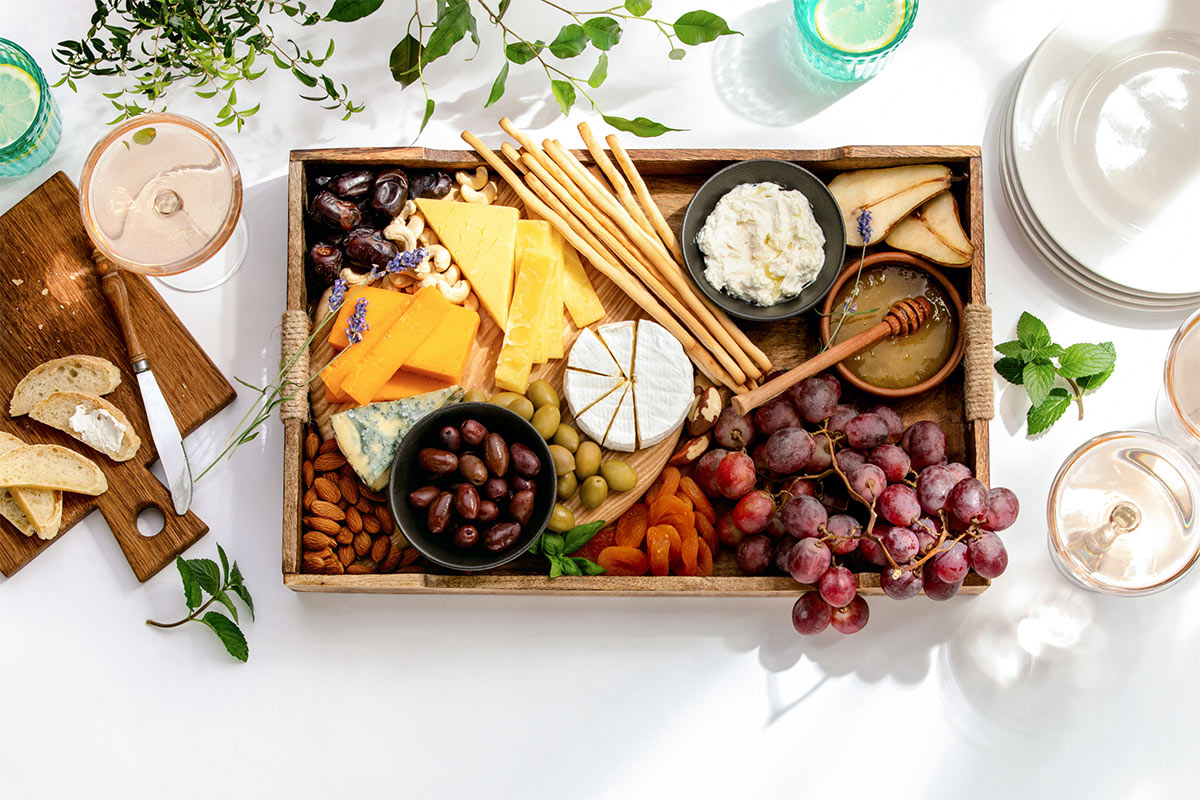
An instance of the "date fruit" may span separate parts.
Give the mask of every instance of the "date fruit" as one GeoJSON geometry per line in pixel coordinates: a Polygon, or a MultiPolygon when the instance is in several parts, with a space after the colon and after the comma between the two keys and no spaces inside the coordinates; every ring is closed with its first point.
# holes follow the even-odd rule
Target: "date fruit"
{"type": "Polygon", "coordinates": [[[362,216],[357,206],[340,198],[328,191],[322,191],[313,197],[309,207],[309,214],[318,223],[334,230],[348,231],[362,223],[362,216]]]}

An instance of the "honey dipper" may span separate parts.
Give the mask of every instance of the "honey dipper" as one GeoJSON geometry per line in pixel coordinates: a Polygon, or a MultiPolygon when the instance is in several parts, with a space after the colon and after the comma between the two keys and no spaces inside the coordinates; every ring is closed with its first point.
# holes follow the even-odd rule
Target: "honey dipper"
{"type": "Polygon", "coordinates": [[[895,302],[880,322],[786,372],[757,388],[733,397],[731,405],[738,414],[744,415],[763,404],[804,379],[817,374],[889,336],[907,336],[919,330],[934,312],[933,305],[924,297],[918,296],[895,302]]]}

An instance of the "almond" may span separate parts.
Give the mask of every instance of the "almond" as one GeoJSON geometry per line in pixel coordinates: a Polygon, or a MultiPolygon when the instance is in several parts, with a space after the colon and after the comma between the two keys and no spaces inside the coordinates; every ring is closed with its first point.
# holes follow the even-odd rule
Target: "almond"
{"type": "Polygon", "coordinates": [[[353,543],[355,534],[346,527],[341,527],[336,536],[337,545],[348,545],[353,543]]]}
{"type": "Polygon", "coordinates": [[[677,467],[689,464],[697,460],[707,451],[711,444],[711,434],[705,433],[688,440],[676,450],[667,463],[677,467]]]}
{"type": "Polygon", "coordinates": [[[326,452],[317,456],[314,461],[314,468],[319,472],[326,472],[335,471],[347,463],[345,457],[339,452],[326,452]]]}
{"type": "Polygon", "coordinates": [[[361,514],[370,514],[373,510],[373,506],[371,502],[364,497],[360,497],[359,501],[353,505],[361,514]]]}
{"type": "Polygon", "coordinates": [[[312,487],[321,500],[336,504],[340,502],[342,498],[340,490],[336,484],[327,477],[322,476],[314,479],[312,487]]]}
{"type": "Polygon", "coordinates": [[[414,563],[419,556],[419,554],[414,547],[407,547],[404,552],[400,564],[401,567],[406,567],[414,563]]]}
{"type": "Polygon", "coordinates": [[[318,453],[321,454],[325,454],[337,452],[338,447],[336,439],[330,439],[320,443],[318,453]]]}
{"type": "Polygon", "coordinates": [[[351,505],[357,503],[359,499],[359,491],[357,482],[354,478],[343,475],[339,477],[339,488],[344,499],[351,505]]]}
{"type": "Polygon", "coordinates": [[[318,499],[314,490],[310,488],[304,494],[302,502],[303,507],[307,510],[311,510],[312,503],[318,499]]]}
{"type": "Polygon", "coordinates": [[[719,390],[714,386],[710,386],[705,389],[699,391],[687,417],[687,430],[690,435],[695,436],[706,433],[714,427],[722,409],[722,403],[719,390]]]}
{"type": "Polygon", "coordinates": [[[354,563],[346,567],[345,572],[347,574],[375,574],[375,568],[367,564],[359,563],[354,563]]]}
{"type": "Polygon", "coordinates": [[[319,573],[324,571],[325,562],[323,558],[313,555],[305,555],[303,559],[303,571],[309,573],[319,573]]]}
{"type": "Polygon", "coordinates": [[[390,539],[386,536],[380,536],[375,538],[370,553],[370,558],[376,562],[381,562],[389,552],[391,544],[390,539]]]}
{"type": "Polygon", "coordinates": [[[375,503],[381,503],[386,501],[386,496],[380,492],[376,492],[364,486],[359,488],[361,496],[375,503]]]}
{"type": "Polygon", "coordinates": [[[379,520],[374,514],[362,516],[362,526],[364,531],[373,536],[380,533],[381,527],[379,520]]]}
{"type": "Polygon", "coordinates": [[[311,510],[314,515],[322,517],[339,522],[345,519],[346,515],[342,508],[334,503],[319,499],[315,499],[311,505],[311,510]]]}
{"type": "Polygon", "coordinates": [[[378,521],[382,532],[389,535],[394,531],[394,523],[389,509],[385,507],[377,507],[374,512],[374,516],[378,521]]]}
{"type": "Polygon", "coordinates": [[[324,564],[323,574],[334,575],[340,575],[344,573],[344,567],[340,560],[336,557],[331,559],[327,559],[324,564]]]}
{"type": "Polygon", "coordinates": [[[305,552],[304,556],[313,556],[325,560],[326,560],[335,556],[333,549],[327,547],[319,550],[305,552]]]}
{"type": "Polygon", "coordinates": [[[356,549],[352,546],[339,546],[338,551],[338,559],[343,566],[347,566],[355,560],[356,556],[356,549]]]}
{"type": "Polygon", "coordinates": [[[303,522],[305,526],[323,534],[330,536],[337,535],[341,527],[338,522],[325,517],[308,516],[303,518],[303,522]]]}
{"type": "Polygon", "coordinates": [[[308,531],[303,534],[302,541],[302,545],[303,549],[312,551],[325,549],[333,546],[334,540],[327,535],[323,533],[315,531],[308,531]]]}
{"type": "Polygon", "coordinates": [[[305,441],[305,450],[306,458],[310,460],[314,459],[318,453],[321,442],[316,432],[308,431],[305,441]]]}
{"type": "Polygon", "coordinates": [[[403,552],[402,548],[392,545],[383,560],[379,562],[378,566],[379,572],[391,572],[399,566],[403,552]]]}
{"type": "Polygon", "coordinates": [[[315,477],[315,470],[312,461],[308,460],[303,462],[302,471],[304,484],[306,489],[311,487],[315,477]]]}
{"type": "Polygon", "coordinates": [[[352,549],[360,556],[366,556],[371,549],[372,545],[372,541],[370,535],[364,532],[360,532],[354,538],[352,549]]]}
{"type": "Polygon", "coordinates": [[[346,526],[355,534],[360,533],[363,529],[363,517],[356,507],[352,506],[345,509],[345,516],[346,526]]]}

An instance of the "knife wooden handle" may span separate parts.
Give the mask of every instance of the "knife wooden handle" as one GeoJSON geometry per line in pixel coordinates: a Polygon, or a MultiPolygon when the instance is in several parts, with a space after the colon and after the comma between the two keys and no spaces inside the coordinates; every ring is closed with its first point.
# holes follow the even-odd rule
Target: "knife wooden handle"
{"type": "Polygon", "coordinates": [[[138,362],[147,361],[147,355],[139,340],[133,319],[127,291],[119,268],[102,255],[98,250],[94,250],[92,256],[97,273],[100,277],[100,288],[108,300],[123,334],[131,364],[137,367],[138,362]]]}

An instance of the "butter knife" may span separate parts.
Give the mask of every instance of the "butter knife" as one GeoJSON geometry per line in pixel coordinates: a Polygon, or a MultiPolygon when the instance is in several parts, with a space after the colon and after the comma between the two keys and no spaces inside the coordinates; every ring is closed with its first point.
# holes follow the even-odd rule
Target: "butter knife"
{"type": "Polygon", "coordinates": [[[176,515],[185,515],[190,507],[193,491],[193,479],[187,455],[178,426],[151,369],[148,357],[141,345],[134,324],[126,287],[120,269],[97,252],[92,255],[100,280],[100,288],[108,300],[123,335],[133,371],[137,379],[153,442],[164,470],[176,515]]]}

